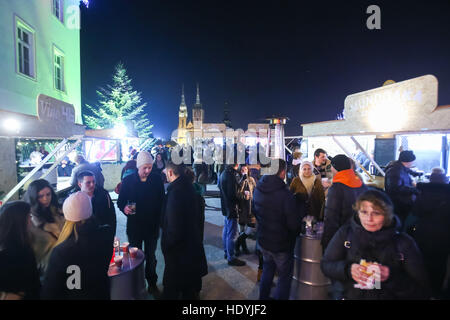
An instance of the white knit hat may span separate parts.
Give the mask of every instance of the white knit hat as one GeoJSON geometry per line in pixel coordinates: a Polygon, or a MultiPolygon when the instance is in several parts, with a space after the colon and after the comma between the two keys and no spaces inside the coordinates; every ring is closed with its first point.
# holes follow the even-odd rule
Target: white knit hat
{"type": "Polygon", "coordinates": [[[153,159],[150,153],[145,151],[140,151],[137,157],[137,168],[141,167],[142,165],[149,164],[153,164],[153,159]]]}
{"type": "Polygon", "coordinates": [[[92,205],[90,197],[85,193],[80,191],[71,195],[64,201],[63,206],[63,211],[65,219],[69,221],[76,222],[88,219],[92,216],[92,205]]]}

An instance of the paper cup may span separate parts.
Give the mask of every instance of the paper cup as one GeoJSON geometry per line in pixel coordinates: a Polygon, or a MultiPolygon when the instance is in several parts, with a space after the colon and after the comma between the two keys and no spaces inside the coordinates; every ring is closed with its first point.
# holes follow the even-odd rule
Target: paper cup
{"type": "Polygon", "coordinates": [[[132,258],[136,258],[137,256],[138,248],[134,247],[132,247],[129,249],[130,257],[132,258]]]}
{"type": "Polygon", "coordinates": [[[123,267],[122,266],[123,258],[123,256],[116,256],[114,259],[115,265],[119,268],[123,267]]]}
{"type": "Polygon", "coordinates": [[[121,251],[124,253],[128,253],[129,245],[129,243],[127,242],[123,242],[121,246],[121,251]]]}

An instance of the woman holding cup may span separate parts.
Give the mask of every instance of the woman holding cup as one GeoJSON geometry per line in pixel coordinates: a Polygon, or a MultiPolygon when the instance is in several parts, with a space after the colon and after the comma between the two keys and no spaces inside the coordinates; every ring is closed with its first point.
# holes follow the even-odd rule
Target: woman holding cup
{"type": "Polygon", "coordinates": [[[392,299],[426,299],[430,297],[428,277],[425,270],[421,254],[414,240],[404,233],[399,233],[400,225],[398,217],[394,215],[392,202],[384,192],[376,190],[368,190],[360,195],[353,208],[358,212],[351,220],[349,224],[342,226],[334,236],[327,247],[321,263],[321,269],[326,276],[333,280],[342,282],[344,287],[344,299],[369,300],[392,299]]]}
{"type": "Polygon", "coordinates": [[[253,192],[256,187],[256,183],[254,179],[249,174],[248,166],[244,164],[240,168],[241,179],[239,183],[238,195],[239,203],[239,217],[238,222],[239,224],[240,234],[235,243],[235,248],[236,256],[239,256],[241,252],[240,248],[242,247],[242,251],[245,255],[250,253],[247,247],[246,240],[250,233],[251,233],[251,229],[255,227],[256,220],[252,212],[252,208],[251,204],[253,197],[253,192]]]}

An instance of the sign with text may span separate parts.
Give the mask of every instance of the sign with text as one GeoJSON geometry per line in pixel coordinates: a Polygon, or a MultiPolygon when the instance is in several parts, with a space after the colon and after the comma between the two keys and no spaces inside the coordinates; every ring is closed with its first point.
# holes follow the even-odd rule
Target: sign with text
{"type": "Polygon", "coordinates": [[[356,129],[374,132],[385,132],[406,130],[415,128],[417,124],[417,117],[423,118],[434,111],[438,102],[438,82],[435,76],[429,75],[428,75],[392,84],[347,96],[345,100],[344,118],[352,123],[356,129]]]}
{"type": "Polygon", "coordinates": [[[38,97],[37,102],[38,116],[41,121],[45,121],[54,122],[54,121],[61,122],[75,123],[75,110],[73,105],[57,99],[47,96],[41,93],[38,97]]]}

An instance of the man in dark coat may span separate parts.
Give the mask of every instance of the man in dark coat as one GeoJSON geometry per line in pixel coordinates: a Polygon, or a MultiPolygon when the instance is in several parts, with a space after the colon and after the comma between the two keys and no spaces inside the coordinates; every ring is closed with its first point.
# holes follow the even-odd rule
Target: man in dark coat
{"type": "Polygon", "coordinates": [[[58,167],[57,172],[59,177],[71,177],[73,168],[73,166],[70,161],[68,157],[64,157],[63,161],[62,159],[60,166],[59,164],[58,167]]]}
{"type": "Polygon", "coordinates": [[[161,247],[165,261],[164,277],[163,282],[164,286],[163,299],[175,300],[180,298],[184,300],[198,299],[198,288],[201,287],[201,278],[207,274],[207,264],[203,244],[203,230],[201,230],[204,222],[204,216],[202,216],[201,205],[191,181],[183,175],[184,166],[169,162],[166,167],[166,174],[169,182],[162,220],[162,226],[161,247]]]}
{"type": "Polygon", "coordinates": [[[445,174],[441,174],[440,179],[433,179],[434,173],[430,178],[430,183],[418,183],[417,186],[419,193],[413,209],[413,214],[416,220],[410,232],[410,233],[416,241],[424,257],[425,266],[429,274],[434,297],[438,299],[450,299],[450,287],[443,288],[444,279],[446,274],[447,259],[450,255],[450,186],[445,174]]]}
{"type": "Polygon", "coordinates": [[[334,156],[331,161],[332,167],[335,173],[332,186],[329,188],[325,206],[324,217],[324,231],[321,242],[324,251],[338,229],[349,221],[354,214],[353,206],[360,194],[367,190],[367,188],[359,178],[355,174],[351,167],[351,163],[348,157],[342,154],[334,156]]]}
{"type": "Polygon", "coordinates": [[[258,222],[257,241],[263,255],[263,272],[260,287],[260,300],[268,300],[275,272],[278,272],[278,281],[274,299],[287,300],[289,296],[293,272],[295,240],[301,229],[302,212],[297,207],[293,194],[289,190],[284,181],[286,177],[286,162],[281,159],[277,159],[274,164],[278,165],[275,175],[264,175],[257,184],[253,198],[253,203],[254,213],[258,222]]]}
{"type": "Polygon", "coordinates": [[[138,172],[128,176],[123,179],[121,188],[117,204],[119,208],[127,217],[127,234],[130,245],[141,249],[144,242],[144,251],[146,259],[145,275],[148,283],[148,290],[155,298],[159,298],[159,290],[156,284],[157,282],[156,266],[157,262],[155,254],[159,232],[162,205],[164,200],[164,186],[159,175],[151,174],[153,163],[153,158],[147,151],[141,151],[137,158],[137,164],[138,172]],[[129,203],[135,203],[135,210],[133,210],[133,206],[129,203]]]}
{"type": "Polygon", "coordinates": [[[410,175],[417,176],[421,175],[421,173],[416,173],[410,169],[414,164],[416,157],[412,151],[401,151],[398,161],[393,161],[388,164],[385,170],[385,190],[392,200],[394,205],[394,212],[398,215],[401,220],[402,224],[405,222],[406,218],[411,211],[414,203],[417,192],[417,190],[413,185],[410,175]]]}
{"type": "Polygon", "coordinates": [[[220,192],[222,213],[225,218],[223,232],[222,236],[225,254],[225,259],[227,259],[229,265],[236,266],[242,266],[246,264],[244,261],[240,260],[235,257],[235,246],[234,239],[237,233],[238,206],[239,200],[237,194],[238,193],[239,173],[236,171],[239,165],[237,163],[233,165],[228,165],[220,176],[219,183],[219,188],[220,192]]]}
{"type": "Polygon", "coordinates": [[[91,198],[93,210],[93,215],[98,221],[100,225],[109,225],[111,228],[111,242],[113,241],[116,231],[116,217],[115,208],[111,198],[106,190],[100,186],[96,186],[94,173],[89,171],[85,171],[78,174],[78,185],[81,191],[84,192],[91,198]]]}

